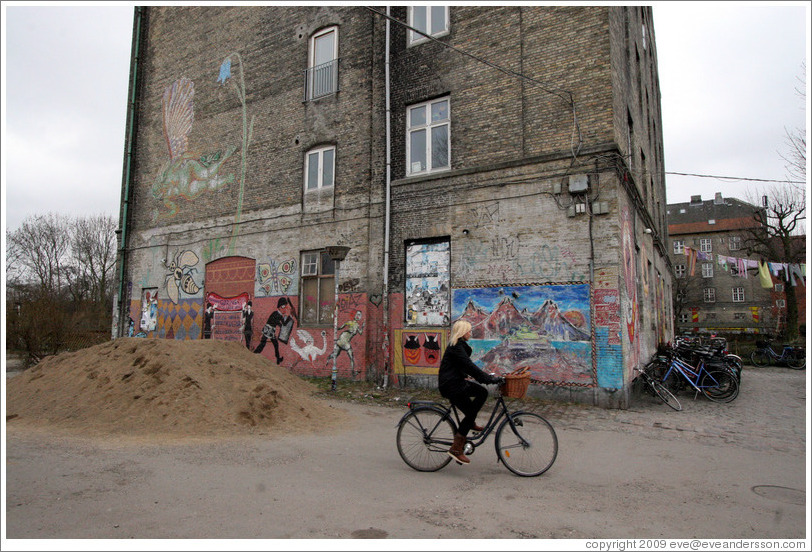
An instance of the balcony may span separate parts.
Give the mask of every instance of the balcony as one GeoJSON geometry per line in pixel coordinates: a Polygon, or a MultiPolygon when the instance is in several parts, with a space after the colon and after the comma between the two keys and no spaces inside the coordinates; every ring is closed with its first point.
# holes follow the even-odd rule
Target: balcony
{"type": "Polygon", "coordinates": [[[304,71],[304,102],[311,101],[328,95],[335,94],[338,90],[338,59],[326,63],[309,68],[304,71]]]}

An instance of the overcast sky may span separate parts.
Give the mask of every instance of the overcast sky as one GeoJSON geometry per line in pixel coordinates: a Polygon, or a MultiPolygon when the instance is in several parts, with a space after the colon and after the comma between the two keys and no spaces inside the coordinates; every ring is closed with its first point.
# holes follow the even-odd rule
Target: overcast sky
{"type": "MultiPolygon", "coordinates": [[[[133,14],[132,4],[121,2],[90,6],[3,2],[2,97],[2,202],[4,226],[13,230],[28,216],[52,211],[73,215],[109,214],[117,218],[119,211],[133,14]]],[[[665,164],[667,172],[782,180],[789,176],[780,154],[787,152],[785,129],[806,128],[807,100],[796,94],[808,50],[809,2],[772,3],[759,5],[730,2],[654,2],[654,21],[662,101],[665,164]]],[[[667,174],[667,203],[685,202],[698,193],[708,200],[716,192],[742,199],[757,183],[667,174]]]]}

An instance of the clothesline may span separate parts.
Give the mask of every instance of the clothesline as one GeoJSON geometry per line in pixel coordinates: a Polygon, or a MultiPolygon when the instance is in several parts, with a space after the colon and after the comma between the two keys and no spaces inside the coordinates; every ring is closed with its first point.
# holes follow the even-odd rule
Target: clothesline
{"type": "MultiPolygon", "coordinates": [[[[726,271],[731,271],[732,275],[748,279],[748,269],[752,268],[757,270],[760,283],[763,288],[773,288],[771,274],[780,280],[783,271],[783,281],[790,283],[792,286],[796,286],[798,282],[805,287],[806,264],[783,263],[763,261],[720,255],[716,255],[716,264],[726,271]],[[732,272],[735,267],[735,273],[732,272]]],[[[690,276],[694,275],[697,260],[707,262],[714,262],[714,254],[700,251],[688,246],[684,246],[684,252],[688,261],[688,271],[690,276]]]]}

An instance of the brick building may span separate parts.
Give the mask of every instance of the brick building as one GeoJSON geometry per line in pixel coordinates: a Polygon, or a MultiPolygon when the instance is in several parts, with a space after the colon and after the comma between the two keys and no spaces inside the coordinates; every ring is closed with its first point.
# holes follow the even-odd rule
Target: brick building
{"type": "MultiPolygon", "coordinates": [[[[748,238],[762,227],[754,215],[761,208],[734,198],[724,198],[717,192],[712,200],[702,200],[701,195],[693,196],[690,202],[667,205],[668,232],[671,243],[669,253],[674,268],[675,332],[682,334],[704,334],[715,333],[729,336],[737,334],[780,334],[786,321],[786,286],[794,286],[801,324],[805,319],[805,281],[799,267],[797,276],[792,276],[787,268],[779,268],[769,259],[758,259],[747,248],[748,238]],[[758,264],[760,260],[770,262],[769,278],[761,283],[758,264]]],[[[803,236],[797,238],[805,243],[803,236]]]]}
{"type": "Polygon", "coordinates": [[[533,370],[532,395],[625,408],[634,367],[673,335],[659,87],[651,8],[631,7],[454,6],[402,7],[210,7],[136,7],[120,234],[119,289],[113,335],[238,340],[297,374],[371,379],[398,385],[436,385],[437,369],[452,321],[464,317],[474,324],[473,346],[478,363],[497,373],[525,364],[533,370]]]}

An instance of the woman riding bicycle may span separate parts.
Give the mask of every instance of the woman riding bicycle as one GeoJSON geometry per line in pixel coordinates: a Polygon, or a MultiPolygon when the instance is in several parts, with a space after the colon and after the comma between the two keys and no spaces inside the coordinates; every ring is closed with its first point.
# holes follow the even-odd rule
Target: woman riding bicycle
{"type": "Polygon", "coordinates": [[[438,375],[439,392],[464,414],[448,454],[462,464],[470,464],[470,459],[464,455],[463,450],[469,430],[482,431],[483,428],[475,424],[476,416],[488,397],[487,388],[465,379],[469,376],[482,383],[491,384],[501,383],[502,378],[485,373],[470,359],[472,350],[467,342],[471,337],[471,323],[460,319],[452,327],[449,343],[442,358],[438,375]]]}

